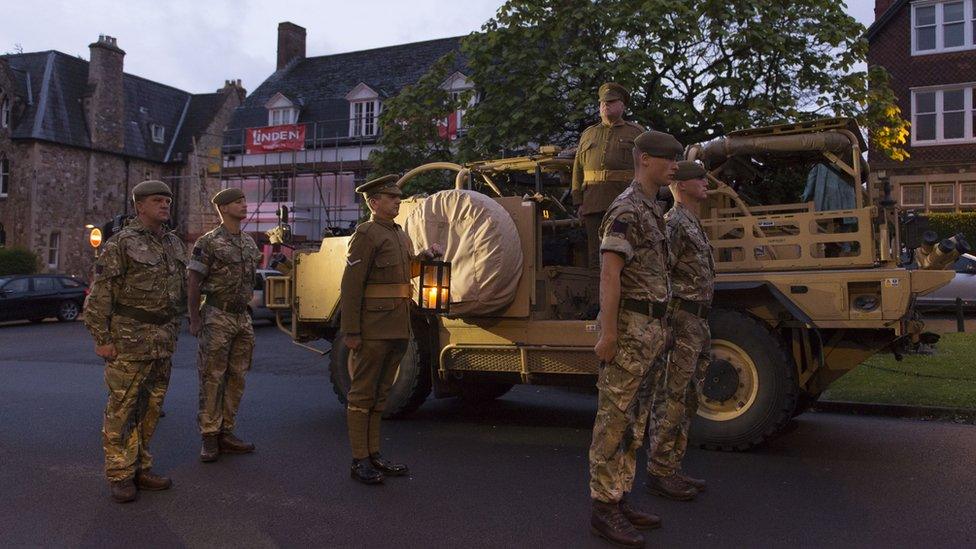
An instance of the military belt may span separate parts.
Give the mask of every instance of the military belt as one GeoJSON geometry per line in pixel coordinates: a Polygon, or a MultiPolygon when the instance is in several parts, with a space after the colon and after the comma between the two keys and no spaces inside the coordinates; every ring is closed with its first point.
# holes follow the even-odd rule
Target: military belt
{"type": "Polygon", "coordinates": [[[169,314],[155,313],[138,308],[116,303],[113,308],[113,314],[133,319],[145,323],[157,325],[164,325],[170,323],[173,319],[175,315],[169,314]]]}
{"type": "Polygon", "coordinates": [[[656,319],[664,318],[667,314],[668,306],[668,302],[664,301],[660,302],[656,301],[640,300],[628,298],[621,299],[621,307],[626,310],[649,316],[656,319]]]}
{"type": "Polygon", "coordinates": [[[616,182],[628,182],[634,179],[634,170],[584,170],[583,177],[585,183],[616,182]]]}
{"type": "Polygon", "coordinates": [[[684,311],[704,319],[707,318],[710,311],[710,303],[702,302],[697,302],[686,300],[679,298],[675,298],[678,302],[677,307],[684,311]]]}
{"type": "Polygon", "coordinates": [[[247,304],[239,302],[232,302],[218,298],[208,294],[205,299],[205,304],[232,314],[241,314],[247,312],[247,304]]]}
{"type": "Polygon", "coordinates": [[[364,298],[411,298],[413,294],[413,285],[410,283],[372,283],[365,286],[364,298]]]}

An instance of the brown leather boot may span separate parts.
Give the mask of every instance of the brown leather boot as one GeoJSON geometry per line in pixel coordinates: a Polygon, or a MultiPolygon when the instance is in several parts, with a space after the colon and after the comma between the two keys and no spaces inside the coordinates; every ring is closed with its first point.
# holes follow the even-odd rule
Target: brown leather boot
{"type": "Polygon", "coordinates": [[[657,515],[645,512],[632,506],[626,499],[622,499],[619,504],[619,509],[631,524],[638,530],[648,530],[660,528],[662,523],[661,518],[657,515]]]}
{"type": "Polygon", "coordinates": [[[219,450],[221,453],[232,454],[244,454],[253,452],[255,448],[254,444],[245,442],[236,437],[233,433],[222,433],[219,438],[219,450]]]}
{"type": "Polygon", "coordinates": [[[634,527],[623,514],[617,503],[607,503],[597,500],[593,500],[593,506],[591,516],[591,532],[617,545],[624,547],[636,548],[644,546],[644,538],[634,527]]]}
{"type": "Polygon", "coordinates": [[[675,500],[682,501],[692,501],[697,494],[697,490],[692,486],[684,482],[673,473],[665,477],[660,477],[653,475],[649,475],[646,483],[646,487],[649,493],[675,500]]]}
{"type": "Polygon", "coordinates": [[[704,492],[706,488],[706,480],[688,476],[680,471],[676,471],[676,476],[687,484],[691,485],[699,491],[697,492],[704,492]]]}
{"type": "Polygon", "coordinates": [[[120,481],[110,481],[110,490],[112,499],[118,503],[124,503],[134,501],[137,497],[137,490],[132,478],[128,478],[120,481]]]}
{"type": "Polygon", "coordinates": [[[139,490],[159,491],[169,489],[172,485],[172,480],[168,477],[157,475],[147,469],[137,471],[135,478],[135,484],[139,490]]]}
{"type": "Polygon", "coordinates": [[[219,448],[218,435],[204,435],[202,438],[202,446],[200,456],[201,461],[206,462],[213,462],[217,460],[219,456],[219,448]]]}

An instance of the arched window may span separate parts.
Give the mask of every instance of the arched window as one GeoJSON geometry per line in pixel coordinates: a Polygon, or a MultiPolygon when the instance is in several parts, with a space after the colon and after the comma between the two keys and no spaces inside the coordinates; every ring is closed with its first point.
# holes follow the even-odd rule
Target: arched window
{"type": "Polygon", "coordinates": [[[11,114],[11,102],[9,97],[0,90],[0,128],[7,128],[10,126],[11,114]]]}

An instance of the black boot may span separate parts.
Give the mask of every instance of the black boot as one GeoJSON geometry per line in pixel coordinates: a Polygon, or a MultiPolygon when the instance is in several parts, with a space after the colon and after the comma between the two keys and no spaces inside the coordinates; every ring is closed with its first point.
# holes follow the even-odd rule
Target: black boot
{"type": "Polygon", "coordinates": [[[606,503],[594,499],[591,517],[591,531],[595,534],[606,539],[612,543],[624,547],[635,548],[644,547],[644,538],[634,527],[623,514],[617,503],[606,503]]]}
{"type": "Polygon", "coordinates": [[[369,458],[362,459],[353,459],[351,469],[351,477],[360,482],[366,484],[379,484],[384,481],[384,477],[382,473],[374,468],[369,458]]]}
{"type": "Polygon", "coordinates": [[[409,470],[406,465],[393,463],[383,458],[379,452],[370,455],[369,459],[374,468],[386,475],[391,476],[404,476],[409,474],[409,470]]]}

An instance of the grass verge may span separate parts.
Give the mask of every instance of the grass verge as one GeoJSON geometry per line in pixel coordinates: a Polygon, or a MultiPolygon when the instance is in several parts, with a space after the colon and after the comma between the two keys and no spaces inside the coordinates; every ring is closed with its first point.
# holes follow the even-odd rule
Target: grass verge
{"type": "Polygon", "coordinates": [[[935,355],[909,355],[899,362],[891,355],[876,355],[847,374],[832,385],[822,396],[821,400],[848,401],[853,402],[976,409],[976,333],[952,333],[945,334],[937,345],[935,355]]]}

